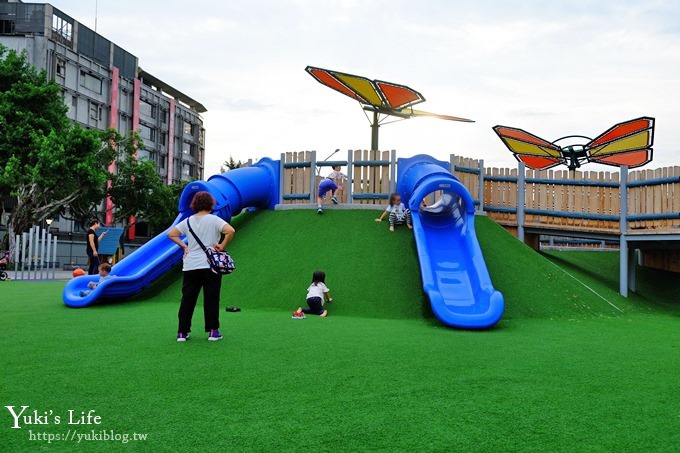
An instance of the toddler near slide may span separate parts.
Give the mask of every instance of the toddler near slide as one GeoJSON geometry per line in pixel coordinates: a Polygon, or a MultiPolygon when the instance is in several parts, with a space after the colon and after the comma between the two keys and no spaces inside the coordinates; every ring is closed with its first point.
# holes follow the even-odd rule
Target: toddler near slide
{"type": "Polygon", "coordinates": [[[112,268],[110,264],[106,263],[101,263],[98,268],[99,274],[99,280],[96,282],[93,281],[88,283],[88,290],[84,290],[80,291],[80,296],[84,297],[91,293],[93,289],[94,289],[100,284],[111,277],[110,273],[112,268]]]}
{"type": "Polygon", "coordinates": [[[300,306],[292,315],[292,319],[304,319],[306,314],[311,314],[318,315],[321,317],[325,317],[328,315],[328,311],[324,307],[324,303],[333,301],[328,288],[325,284],[325,272],[321,271],[315,271],[313,274],[312,281],[307,290],[307,296],[306,300],[308,307],[304,309],[300,306]]]}
{"type": "Polygon", "coordinates": [[[396,193],[390,194],[389,204],[385,211],[379,217],[374,220],[377,222],[381,222],[385,216],[388,216],[389,224],[389,230],[393,233],[395,225],[405,224],[409,230],[413,228],[412,224],[411,211],[405,207],[405,206],[401,201],[400,195],[396,193]]]}

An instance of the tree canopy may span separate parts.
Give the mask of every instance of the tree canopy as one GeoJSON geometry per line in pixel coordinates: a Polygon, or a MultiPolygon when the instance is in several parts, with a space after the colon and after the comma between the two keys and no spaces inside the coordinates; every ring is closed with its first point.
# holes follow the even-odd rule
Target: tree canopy
{"type": "Polygon", "coordinates": [[[84,129],[70,121],[66,115],[66,107],[63,102],[61,88],[55,83],[48,80],[45,72],[36,70],[27,60],[25,55],[0,46],[0,198],[16,197],[16,203],[9,221],[10,230],[16,233],[24,232],[33,225],[62,211],[67,206],[83,197],[99,196],[109,176],[106,167],[114,158],[112,148],[103,146],[99,132],[84,129]]]}

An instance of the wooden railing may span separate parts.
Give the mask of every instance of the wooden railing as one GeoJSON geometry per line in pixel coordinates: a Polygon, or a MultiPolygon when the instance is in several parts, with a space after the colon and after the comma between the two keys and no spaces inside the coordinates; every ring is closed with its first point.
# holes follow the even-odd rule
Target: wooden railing
{"type": "MultiPolygon", "coordinates": [[[[668,167],[651,170],[624,171],[625,180],[621,181],[621,171],[582,171],[556,170],[538,171],[516,168],[485,168],[483,160],[451,155],[450,164],[455,176],[468,188],[479,210],[511,230],[523,227],[539,226],[549,228],[596,232],[621,232],[621,189],[628,195],[623,206],[628,208],[624,223],[626,232],[653,230],[678,232],[680,227],[680,166],[668,167]]],[[[332,165],[340,165],[345,168],[349,181],[339,194],[340,202],[359,204],[385,204],[390,192],[396,188],[396,153],[392,151],[349,150],[345,160],[317,161],[315,151],[282,153],[282,202],[286,204],[299,203],[307,204],[315,202],[320,173],[328,174],[332,165]]]]}
{"type": "Polygon", "coordinates": [[[396,157],[394,151],[383,151],[349,150],[345,160],[333,160],[321,161],[317,160],[316,152],[312,151],[282,153],[281,158],[282,180],[281,196],[283,204],[308,204],[316,201],[316,190],[321,179],[331,171],[331,167],[337,165],[344,167],[348,180],[337,194],[340,203],[367,204],[385,204],[391,192],[395,190],[394,186],[396,157]]]}

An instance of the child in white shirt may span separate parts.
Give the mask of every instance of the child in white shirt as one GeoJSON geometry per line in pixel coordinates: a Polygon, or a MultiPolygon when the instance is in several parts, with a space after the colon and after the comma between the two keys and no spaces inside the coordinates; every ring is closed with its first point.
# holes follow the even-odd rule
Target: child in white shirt
{"type": "Polygon", "coordinates": [[[396,193],[390,194],[389,204],[385,211],[381,214],[382,215],[374,220],[380,223],[387,214],[389,222],[389,231],[393,232],[395,225],[405,223],[408,229],[412,229],[413,228],[412,224],[411,211],[405,207],[405,206],[401,201],[400,195],[396,193]]]}
{"type": "Polygon", "coordinates": [[[332,298],[330,294],[329,289],[325,284],[325,272],[321,271],[315,271],[313,274],[312,281],[307,290],[307,295],[306,300],[309,308],[305,308],[299,307],[292,315],[293,319],[303,319],[305,314],[314,314],[324,318],[328,315],[328,311],[323,307],[325,302],[332,302],[332,298]]]}

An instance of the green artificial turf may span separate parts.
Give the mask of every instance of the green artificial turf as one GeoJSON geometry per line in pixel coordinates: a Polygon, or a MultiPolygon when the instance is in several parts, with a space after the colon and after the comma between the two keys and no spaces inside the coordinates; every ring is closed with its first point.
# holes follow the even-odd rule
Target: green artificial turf
{"type": "Polygon", "coordinates": [[[62,415],[62,423],[11,429],[12,420],[5,408],[0,419],[1,451],[55,450],[68,451],[673,451],[680,442],[677,378],[680,367],[678,336],[677,284],[658,278],[653,294],[616,299],[611,280],[611,255],[552,252],[545,256],[532,252],[486,218],[477,218],[477,231],[495,286],[506,295],[506,315],[497,328],[477,333],[444,328],[433,318],[421,291],[413,237],[403,228],[390,235],[385,224],[374,224],[371,211],[328,211],[321,217],[310,211],[263,212],[235,220],[238,231],[231,251],[237,261],[237,271],[223,280],[223,305],[239,305],[243,312],[222,314],[224,341],[206,342],[199,308],[194,318],[194,337],[184,344],[174,342],[180,285],[178,272],[133,301],[75,310],[65,308],[59,299],[63,283],[0,282],[3,309],[0,402],[62,415]],[[328,319],[290,320],[290,310],[304,302],[305,289],[315,268],[325,269],[334,298],[328,319]],[[85,433],[148,434],[147,441],[63,441],[51,443],[30,439],[30,433],[67,434],[69,429],[85,433]],[[101,426],[66,425],[65,413],[93,410],[101,417],[101,426]],[[623,308],[620,314],[583,284],[623,308]],[[600,271],[603,283],[593,277],[600,271]]]}

